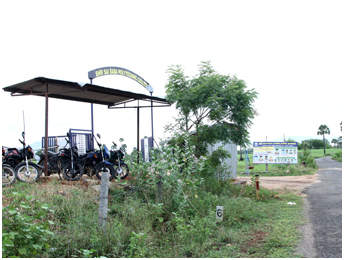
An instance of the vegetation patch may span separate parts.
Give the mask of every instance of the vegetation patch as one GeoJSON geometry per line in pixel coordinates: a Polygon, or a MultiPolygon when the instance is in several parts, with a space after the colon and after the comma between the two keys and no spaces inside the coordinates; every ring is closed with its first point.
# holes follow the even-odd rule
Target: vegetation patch
{"type": "Polygon", "coordinates": [[[81,185],[65,185],[58,181],[31,184],[19,183],[3,188],[3,194],[6,198],[7,205],[3,210],[3,243],[3,256],[60,258],[81,257],[155,257],[181,258],[186,257],[295,257],[295,249],[300,238],[297,226],[303,223],[301,211],[302,207],[302,198],[286,191],[282,194],[262,188],[260,192],[261,199],[257,200],[254,185],[235,185],[231,181],[214,178],[210,173],[212,169],[205,169],[206,159],[198,159],[193,156],[194,152],[193,147],[176,147],[162,147],[160,152],[153,153],[152,162],[146,163],[133,161],[130,167],[135,177],[129,181],[130,190],[110,189],[109,195],[108,215],[105,232],[98,227],[99,193],[81,185]],[[223,221],[216,222],[216,206],[224,206],[223,221]],[[27,216],[19,225],[24,230],[19,230],[12,220],[14,215],[27,216]],[[24,223],[37,227],[36,231],[25,230],[24,223]],[[287,202],[295,202],[295,205],[288,205],[287,202]]]}

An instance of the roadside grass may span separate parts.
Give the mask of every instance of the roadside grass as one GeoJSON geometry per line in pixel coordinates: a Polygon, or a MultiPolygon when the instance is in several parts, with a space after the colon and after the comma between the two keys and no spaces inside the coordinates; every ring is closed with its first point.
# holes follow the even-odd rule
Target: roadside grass
{"type": "MultiPolygon", "coordinates": [[[[337,152],[343,150],[340,148],[335,148],[325,149],[325,155],[324,152],[323,148],[321,149],[310,149],[312,157],[313,156],[316,160],[316,158],[320,158],[328,156],[332,156],[333,155],[337,152]]],[[[302,149],[300,152],[302,153],[302,149]]]]}
{"type": "MultiPolygon", "coordinates": [[[[36,219],[37,224],[49,220],[48,228],[55,235],[45,237],[46,242],[49,246],[39,252],[37,257],[53,258],[68,257],[144,257],[165,258],[200,257],[204,258],[223,257],[269,257],[302,257],[295,254],[295,248],[300,240],[301,234],[297,227],[305,223],[302,217],[302,198],[286,190],[282,192],[260,189],[261,200],[256,199],[254,186],[247,186],[235,185],[228,181],[218,181],[212,177],[205,177],[204,184],[196,196],[187,198],[189,202],[184,208],[182,213],[176,214],[165,210],[162,205],[156,203],[155,198],[152,194],[144,194],[138,191],[126,193],[121,189],[111,189],[109,195],[109,209],[106,232],[102,232],[98,227],[99,194],[92,189],[74,185],[63,185],[57,180],[47,183],[16,183],[12,186],[4,187],[2,191],[3,217],[9,206],[13,208],[18,208],[22,216],[31,214],[27,207],[37,207],[37,203],[53,211],[40,219],[36,219]],[[215,208],[220,205],[224,207],[224,221],[215,223],[215,208]],[[14,199],[13,192],[24,195],[21,201],[14,199]],[[28,197],[26,208],[21,206],[28,197]],[[297,205],[288,205],[287,202],[295,202],[297,205]],[[27,196],[34,196],[34,200],[27,196]]],[[[6,247],[3,242],[3,254],[6,247]]]]}

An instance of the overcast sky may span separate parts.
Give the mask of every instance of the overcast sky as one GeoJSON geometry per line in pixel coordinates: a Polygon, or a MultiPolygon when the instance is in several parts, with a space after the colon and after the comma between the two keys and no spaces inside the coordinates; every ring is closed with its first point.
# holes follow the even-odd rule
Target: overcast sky
{"type": "MultiPolygon", "coordinates": [[[[249,89],[253,88],[260,94],[254,105],[259,114],[250,130],[250,141],[271,141],[284,136],[317,136],[317,128],[324,123],[331,129],[330,141],[342,135],[339,125],[342,119],[344,56],[343,45],[344,5],[342,1],[215,1],[61,1],[3,1],[1,5],[1,88],[41,76],[56,79],[89,83],[87,71],[106,66],[118,66],[133,71],[151,84],[154,89],[153,96],[164,96],[168,75],[166,71],[171,64],[181,64],[188,76],[197,75],[197,65],[202,61],[210,60],[215,70],[223,74],[235,75],[246,82],[249,89]]],[[[44,134],[45,99],[41,97],[12,97],[1,89],[1,144],[7,146],[20,146],[19,139],[23,130],[23,110],[25,114],[27,143],[39,142],[44,134]]],[[[103,142],[110,146],[112,141],[118,142],[123,137],[130,150],[136,145],[136,109],[109,110],[106,106],[94,105],[94,118],[95,132],[101,134],[103,142]]],[[[91,130],[90,104],[85,103],[59,100],[50,98],[49,103],[49,135],[64,135],[70,128],[91,130]]],[[[133,80],[120,76],[105,76],[95,79],[93,83],[102,86],[149,94],[147,90],[133,80]]],[[[154,109],[154,131],[156,139],[167,137],[162,128],[178,114],[173,107],[154,109]]],[[[151,135],[150,120],[150,109],[141,109],[140,138],[151,135]]]]}

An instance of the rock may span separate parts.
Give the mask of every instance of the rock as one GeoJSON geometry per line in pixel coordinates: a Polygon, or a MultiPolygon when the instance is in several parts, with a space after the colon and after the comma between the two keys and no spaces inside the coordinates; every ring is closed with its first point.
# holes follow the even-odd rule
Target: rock
{"type": "Polygon", "coordinates": [[[90,186],[96,185],[100,185],[101,181],[99,180],[84,179],[83,178],[83,182],[85,182],[90,186]]]}
{"type": "Polygon", "coordinates": [[[235,181],[231,184],[242,185],[244,185],[248,182],[246,181],[235,181]]]}
{"type": "Polygon", "coordinates": [[[101,185],[94,185],[92,186],[91,186],[95,191],[100,192],[101,185]]]}

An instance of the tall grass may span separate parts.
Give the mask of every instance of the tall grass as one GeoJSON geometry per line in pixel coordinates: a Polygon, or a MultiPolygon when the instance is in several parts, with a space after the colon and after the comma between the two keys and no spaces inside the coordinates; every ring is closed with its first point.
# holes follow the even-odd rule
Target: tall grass
{"type": "MultiPolygon", "coordinates": [[[[303,223],[301,215],[302,198],[287,192],[282,194],[264,189],[259,190],[263,200],[255,199],[255,191],[253,187],[234,185],[227,181],[220,181],[205,175],[205,180],[197,195],[188,197],[188,203],[179,213],[171,212],[161,204],[156,204],[156,198],[151,194],[143,194],[139,191],[123,194],[122,190],[114,189],[110,191],[109,209],[106,230],[105,232],[98,228],[98,194],[89,189],[62,185],[57,181],[44,185],[40,183],[30,184],[20,183],[3,189],[3,195],[7,198],[3,202],[5,206],[9,204],[18,205],[12,198],[14,192],[35,196],[37,200],[54,210],[54,214],[49,214],[46,218],[54,223],[48,229],[55,234],[45,242],[50,245],[48,249],[42,251],[39,257],[55,258],[66,257],[85,257],[85,254],[94,257],[168,257],[172,258],[197,257],[294,257],[296,246],[300,236],[296,226],[303,223]],[[215,223],[215,208],[219,205],[224,206],[224,221],[219,223],[215,223]],[[294,206],[287,205],[289,201],[297,202],[294,206]]],[[[164,192],[163,196],[169,196],[168,192],[164,192]]]]}

